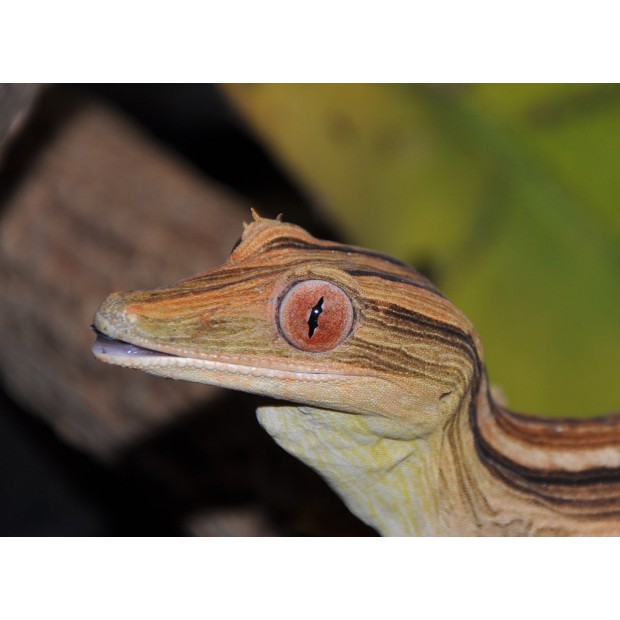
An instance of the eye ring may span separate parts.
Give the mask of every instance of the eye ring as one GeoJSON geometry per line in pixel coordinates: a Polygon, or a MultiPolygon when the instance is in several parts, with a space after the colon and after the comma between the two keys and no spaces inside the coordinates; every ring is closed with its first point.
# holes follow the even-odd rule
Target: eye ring
{"type": "Polygon", "coordinates": [[[355,317],[354,307],[350,297],[342,288],[328,281],[322,280],[305,280],[293,284],[281,299],[278,311],[278,323],[280,331],[286,340],[296,348],[309,352],[317,352],[328,351],[340,345],[351,333],[355,317]]]}

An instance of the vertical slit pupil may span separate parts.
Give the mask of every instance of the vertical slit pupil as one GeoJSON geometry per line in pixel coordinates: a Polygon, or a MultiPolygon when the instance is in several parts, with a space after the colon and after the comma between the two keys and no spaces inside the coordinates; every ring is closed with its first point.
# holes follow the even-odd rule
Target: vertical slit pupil
{"type": "Polygon", "coordinates": [[[309,327],[308,337],[311,338],[315,331],[318,326],[318,318],[323,311],[322,307],[324,299],[322,296],[317,303],[312,309],[307,323],[309,327]]]}

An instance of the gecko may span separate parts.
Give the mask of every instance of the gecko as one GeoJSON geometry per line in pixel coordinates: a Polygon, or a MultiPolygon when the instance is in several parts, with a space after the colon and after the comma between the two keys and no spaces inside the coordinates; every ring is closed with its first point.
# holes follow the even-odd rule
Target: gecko
{"type": "Polygon", "coordinates": [[[99,360],[164,377],[215,385],[271,397],[277,404],[257,408],[258,421],[280,446],[321,474],[356,516],[385,536],[620,535],[620,413],[581,421],[513,413],[494,399],[489,386],[482,343],[472,323],[429,280],[404,262],[372,250],[318,239],[295,224],[260,217],[253,210],[253,221],[245,227],[226,264],[159,289],[111,293],[98,309],[93,326],[97,334],[92,351],[99,360]]]}

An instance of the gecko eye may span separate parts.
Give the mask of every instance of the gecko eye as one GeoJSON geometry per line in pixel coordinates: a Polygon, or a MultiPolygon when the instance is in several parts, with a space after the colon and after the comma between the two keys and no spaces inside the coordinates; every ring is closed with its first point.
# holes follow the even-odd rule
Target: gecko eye
{"type": "Polygon", "coordinates": [[[302,350],[312,352],[326,351],[332,349],[344,341],[350,333],[353,325],[354,313],[352,302],[347,294],[339,287],[329,282],[321,280],[307,280],[293,285],[284,296],[280,304],[278,318],[281,331],[289,343],[302,350]]]}

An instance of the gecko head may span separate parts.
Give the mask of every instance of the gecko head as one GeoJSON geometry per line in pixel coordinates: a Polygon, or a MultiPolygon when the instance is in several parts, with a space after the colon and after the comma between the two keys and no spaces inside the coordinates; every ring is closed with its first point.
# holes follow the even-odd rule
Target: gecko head
{"type": "Polygon", "coordinates": [[[94,327],[99,334],[92,351],[100,360],[167,377],[217,385],[260,394],[336,412],[373,416],[386,434],[412,437],[430,432],[442,423],[470,388],[481,366],[481,350],[477,335],[468,320],[425,278],[404,263],[370,250],[318,240],[298,226],[255,216],[225,265],[159,289],[111,294],[95,315],[94,327]]]}

